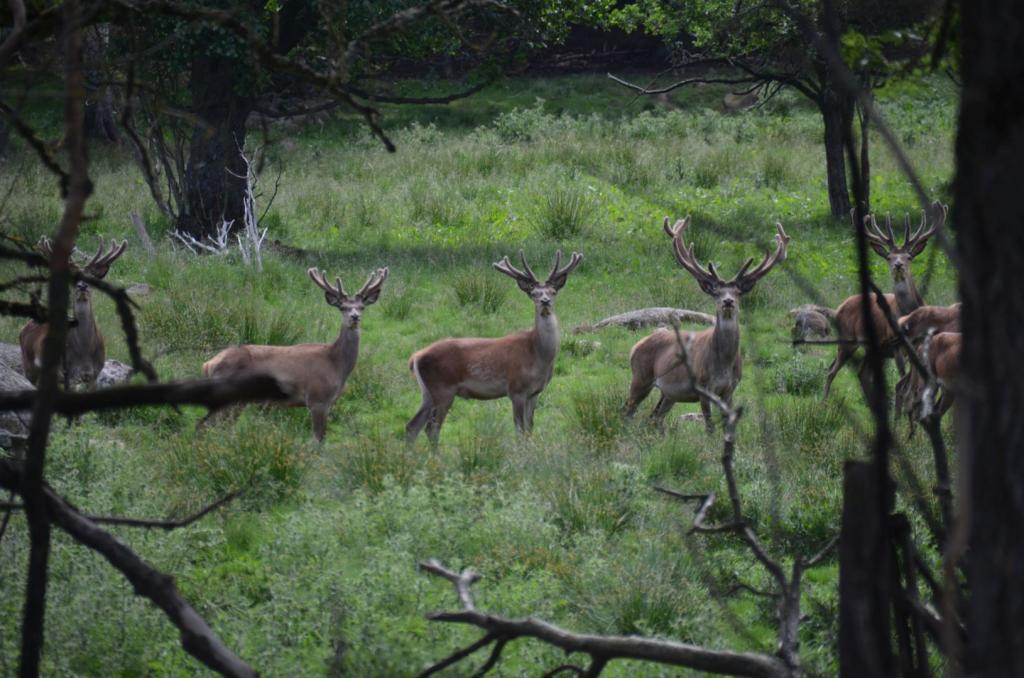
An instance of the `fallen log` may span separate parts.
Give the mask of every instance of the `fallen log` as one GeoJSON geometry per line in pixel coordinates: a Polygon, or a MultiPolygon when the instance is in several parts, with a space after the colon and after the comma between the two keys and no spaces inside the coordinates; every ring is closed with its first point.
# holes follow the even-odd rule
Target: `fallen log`
{"type": "Polygon", "coordinates": [[[715,316],[704,313],[685,309],[680,309],[669,307],[651,307],[614,315],[592,324],[578,326],[574,331],[578,333],[593,331],[610,327],[626,327],[630,329],[637,329],[655,326],[669,326],[675,323],[694,323],[704,325],[714,325],[715,316]]]}

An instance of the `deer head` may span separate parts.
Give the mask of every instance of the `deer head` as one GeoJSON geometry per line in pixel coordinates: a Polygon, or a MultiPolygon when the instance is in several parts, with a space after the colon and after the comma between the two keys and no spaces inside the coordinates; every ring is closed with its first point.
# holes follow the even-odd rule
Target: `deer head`
{"type": "Polygon", "coordinates": [[[705,269],[698,263],[694,255],[694,246],[692,241],[688,247],[684,243],[683,238],[690,219],[688,215],[671,226],[667,216],[662,224],[665,231],[672,239],[674,253],[680,265],[695,278],[702,290],[716,300],[716,309],[719,316],[724,319],[734,318],[738,314],[739,297],[751,291],[759,279],[765,275],[777,264],[785,260],[790,238],[785,232],[780,222],[776,224],[777,232],[775,236],[776,248],[775,253],[766,253],[760,264],[751,269],[754,258],[748,258],[734,277],[724,281],[719,275],[714,264],[709,261],[705,269]]]}
{"type": "Polygon", "coordinates": [[[378,300],[383,284],[389,274],[389,269],[385,267],[372,272],[364,285],[355,295],[348,295],[344,289],[340,277],[336,278],[336,285],[332,285],[326,281],[325,273],[313,268],[308,269],[307,273],[314,283],[324,291],[326,302],[340,310],[342,314],[344,327],[357,329],[361,321],[362,314],[365,307],[374,303],[378,300]]]}
{"type": "MultiPolygon", "coordinates": [[[[127,244],[127,239],[119,243],[115,240],[111,241],[109,249],[106,249],[102,238],[99,247],[95,255],[86,261],[85,256],[77,247],[73,249],[69,263],[73,272],[101,280],[109,273],[110,267],[125,251],[127,244]]],[[[91,296],[91,289],[87,282],[79,279],[76,283],[76,289],[75,302],[80,303],[89,303],[91,296]]],[[[45,237],[37,246],[38,250],[49,259],[52,255],[52,241],[45,237]]]]}
{"type": "Polygon", "coordinates": [[[560,268],[562,254],[560,250],[556,251],[554,265],[546,281],[542,283],[538,280],[529,266],[522,250],[518,253],[524,270],[517,270],[510,262],[507,256],[503,257],[500,261],[493,264],[495,269],[514,279],[522,291],[528,294],[533,301],[537,311],[542,316],[547,316],[551,314],[554,300],[558,292],[565,284],[569,275],[579,264],[584,259],[581,253],[573,252],[569,262],[564,268],[560,268]]]}
{"type": "Polygon", "coordinates": [[[894,234],[891,215],[887,214],[885,218],[885,233],[878,225],[874,215],[866,215],[865,220],[865,234],[868,242],[877,254],[887,261],[894,282],[902,282],[910,279],[910,261],[925,249],[928,239],[943,226],[948,212],[948,206],[935,201],[930,208],[932,214],[929,228],[927,211],[922,211],[920,224],[912,234],[909,214],[905,216],[903,239],[903,245],[898,245],[894,234]]]}

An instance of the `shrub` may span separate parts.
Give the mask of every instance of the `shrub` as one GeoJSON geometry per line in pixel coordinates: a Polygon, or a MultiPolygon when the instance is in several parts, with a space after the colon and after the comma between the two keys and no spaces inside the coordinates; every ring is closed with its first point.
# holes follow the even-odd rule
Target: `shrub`
{"type": "Polygon", "coordinates": [[[622,413],[622,394],[615,389],[583,389],[572,394],[571,408],[576,428],[598,446],[603,447],[611,445],[622,433],[625,427],[625,420],[622,413]]]}
{"type": "Polygon", "coordinates": [[[237,490],[245,491],[242,501],[249,505],[268,505],[292,495],[298,488],[313,456],[308,443],[298,442],[280,427],[261,419],[244,419],[229,429],[210,427],[200,434],[182,436],[172,443],[166,455],[160,457],[167,462],[163,472],[182,493],[184,503],[193,503],[196,499],[218,497],[237,490]]]}
{"type": "Polygon", "coordinates": [[[551,239],[562,240],[579,236],[586,230],[596,211],[593,200],[585,191],[575,186],[557,188],[542,200],[535,215],[534,222],[539,233],[551,239]]]}
{"type": "Polygon", "coordinates": [[[494,122],[494,128],[499,138],[505,143],[525,142],[532,141],[547,127],[553,122],[554,116],[544,113],[545,100],[538,97],[533,107],[527,108],[515,108],[507,113],[499,115],[494,122]]]}
{"type": "Polygon", "coordinates": [[[508,286],[494,275],[473,270],[464,272],[454,277],[451,286],[453,290],[458,304],[463,307],[477,306],[486,313],[495,313],[503,307],[508,291],[508,286]]]}

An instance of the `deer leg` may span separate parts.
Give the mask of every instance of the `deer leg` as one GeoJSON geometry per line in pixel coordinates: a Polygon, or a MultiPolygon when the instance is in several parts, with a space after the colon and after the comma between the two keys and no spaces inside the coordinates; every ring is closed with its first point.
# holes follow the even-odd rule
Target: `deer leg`
{"type": "Polygon", "coordinates": [[[699,401],[702,414],[705,421],[706,431],[711,434],[714,430],[714,423],[712,417],[710,400],[702,396],[699,401]]]}
{"type": "Polygon", "coordinates": [[[209,411],[206,415],[197,422],[195,434],[201,433],[203,429],[212,424],[224,421],[229,422],[236,420],[241,413],[244,406],[239,404],[222,407],[209,411]]]}
{"type": "Polygon", "coordinates": [[[510,396],[513,408],[513,417],[516,430],[521,435],[525,435],[529,433],[526,424],[526,420],[527,398],[520,396],[510,396]]]}
{"type": "Polygon", "coordinates": [[[535,395],[529,398],[526,403],[525,417],[525,421],[527,428],[527,432],[532,433],[534,422],[534,413],[539,395],[535,395]]]}
{"type": "Polygon", "coordinates": [[[329,407],[321,404],[309,406],[311,417],[313,434],[318,444],[322,445],[325,437],[327,424],[327,419],[329,407]]]}
{"type": "Polygon", "coordinates": [[[833,361],[828,370],[825,382],[823,400],[828,397],[832,382],[838,373],[854,352],[841,344],[838,349],[836,357],[833,361]]]}
{"type": "Polygon", "coordinates": [[[433,407],[432,402],[426,398],[420,408],[406,426],[406,440],[408,444],[412,444],[423,429],[430,421],[433,407]]]}
{"type": "Polygon", "coordinates": [[[654,387],[654,382],[644,379],[638,379],[635,375],[629,387],[629,393],[625,407],[625,417],[633,417],[639,406],[646,398],[654,387]]]}
{"type": "Polygon", "coordinates": [[[429,420],[426,427],[426,432],[432,447],[436,449],[438,445],[440,430],[454,399],[454,393],[439,395],[433,399],[434,405],[431,410],[429,420]]]}
{"type": "Polygon", "coordinates": [[[662,394],[651,415],[652,420],[660,427],[662,427],[664,419],[675,403],[662,394]]]}

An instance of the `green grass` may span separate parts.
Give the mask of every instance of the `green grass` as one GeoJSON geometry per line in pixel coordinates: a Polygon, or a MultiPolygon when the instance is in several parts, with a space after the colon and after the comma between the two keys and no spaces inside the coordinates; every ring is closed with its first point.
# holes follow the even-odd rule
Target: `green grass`
{"type": "MultiPolygon", "coordinates": [[[[287,343],[333,340],[341,320],[304,273],[313,264],[355,288],[379,265],[392,268],[379,303],[365,312],[359,364],[330,418],[326,445],[312,448],[306,410],[248,409],[238,421],[193,434],[200,411],[140,410],[56,427],[47,469],[50,482],[85,511],[142,516],[181,515],[231,489],[244,488],[243,498],[188,529],[167,534],[116,530],[146,560],[176,575],[182,590],[227,642],[266,674],[410,675],[476,637],[469,631],[425,621],[423,613],[456,605],[450,587],[416,572],[415,560],[434,557],[480,570],[479,605],[510,614],[535,614],[581,631],[657,634],[713,646],[774,652],[773,611],[747,597],[714,594],[736,573],[755,586],[766,582],[745,551],[726,538],[686,539],[691,511],[650,491],[653,483],[725,496],[720,440],[695,423],[668,421],[664,435],[646,424],[654,394],[631,423],[618,416],[629,380],[628,353],[643,333],[618,329],[574,336],[572,327],[651,304],[712,311],[712,303],[676,264],[660,225],[663,216],[693,215],[689,233],[702,260],[713,259],[725,276],[770,245],[778,219],[792,237],[789,259],[742,301],[744,377],[734,399],[744,407],[735,465],[749,515],[777,555],[816,550],[838,526],[843,460],[864,453],[859,431],[865,420],[852,372],[841,373],[826,406],[818,398],[830,350],[790,348],[788,308],[815,300],[835,306],[855,289],[855,260],[848,225],[828,218],[820,121],[802,100],[786,93],[759,110],[727,117],[715,111],[723,90],[712,87],[675,92],[671,112],[629,96],[600,76],[503,82],[451,107],[387,108],[384,119],[399,151],[389,155],[351,115],[304,129],[276,127],[267,172],[282,172],[281,189],[270,215],[271,236],[314,253],[308,263],[266,254],[261,276],[228,259],[196,258],[174,249],[135,167],[117,149],[93,149],[95,191],[81,237],[85,250],[102,237],[128,237],[129,253],[110,272],[114,283],[148,282],[153,288],[138,312],[143,347],[164,379],[192,378],[214,353],[233,342],[287,343]],[[419,406],[420,393],[406,365],[411,352],[445,336],[496,336],[530,326],[533,305],[492,263],[522,248],[540,276],[558,248],[582,251],[586,258],[557,298],[563,341],[553,380],[539,400],[533,437],[515,438],[509,401],[455,402],[437,450],[403,444],[403,426],[419,406]],[[156,256],[144,256],[127,219],[131,210],[144,214],[160,244],[156,256]],[[807,298],[800,281],[812,284],[819,298],[807,298]]],[[[190,675],[202,672],[180,649],[173,629],[99,558],[56,534],[44,670],[51,675],[190,675]]],[[[953,169],[954,93],[935,79],[878,91],[878,103],[904,141],[930,195],[943,198],[953,169]]],[[[0,191],[17,182],[3,213],[3,228],[32,239],[53,229],[61,210],[54,181],[21,149],[0,166],[0,191]]],[[[0,551],[0,675],[13,674],[27,544],[23,519],[16,515],[0,551]]],[[[829,566],[806,580],[803,654],[809,673],[833,674],[836,570],[829,566]]],[[[914,196],[887,151],[874,144],[872,197],[877,210],[913,210],[914,196]]],[[[505,649],[502,675],[536,675],[565,659],[538,644],[519,641],[505,649]]],[[[128,359],[113,305],[101,299],[96,306],[111,358],[128,359]]],[[[950,304],[957,289],[948,262],[936,255],[927,299],[950,304]]],[[[613,662],[607,675],[664,675],[658,669],[613,662]]],[[[923,435],[905,451],[922,474],[929,472],[923,435]]],[[[20,324],[5,318],[0,330],[13,343],[20,324]]],[[[934,248],[913,266],[921,280],[934,248]]],[[[57,124],[59,114],[40,111],[41,125],[57,124]]],[[[886,281],[885,263],[875,257],[874,274],[886,281]]]]}

